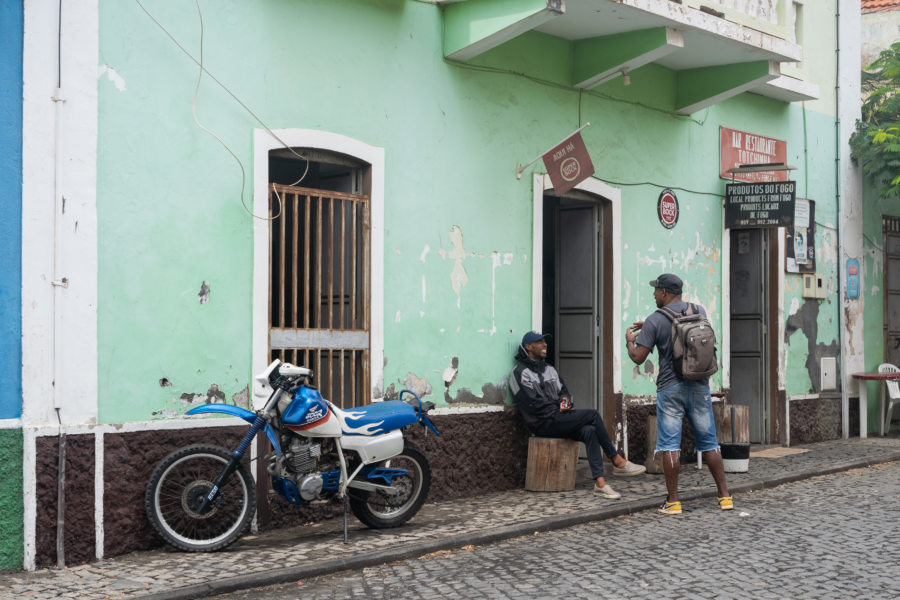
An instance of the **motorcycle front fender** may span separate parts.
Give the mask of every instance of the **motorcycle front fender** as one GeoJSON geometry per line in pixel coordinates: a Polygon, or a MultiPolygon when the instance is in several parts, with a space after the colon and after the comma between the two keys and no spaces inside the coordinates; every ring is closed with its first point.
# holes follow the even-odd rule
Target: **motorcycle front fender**
{"type": "MultiPolygon", "coordinates": [[[[208,404],[199,406],[190,410],[184,414],[194,416],[195,415],[213,413],[222,413],[241,418],[252,425],[258,416],[254,413],[241,407],[224,404],[208,404]]],[[[266,435],[276,452],[277,457],[281,455],[280,446],[278,442],[276,434],[270,424],[266,422],[265,429],[266,435]]]]}

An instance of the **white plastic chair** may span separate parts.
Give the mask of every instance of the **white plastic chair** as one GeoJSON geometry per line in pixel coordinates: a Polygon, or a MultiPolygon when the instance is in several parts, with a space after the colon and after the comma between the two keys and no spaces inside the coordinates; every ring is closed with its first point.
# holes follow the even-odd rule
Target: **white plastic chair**
{"type": "MultiPolygon", "coordinates": [[[[888,434],[891,422],[891,416],[893,407],[900,402],[900,386],[896,380],[887,380],[885,382],[888,394],[888,404],[883,427],[884,434],[888,434]]],[[[900,368],[892,364],[884,363],[878,366],[878,373],[885,373],[900,372],[900,368]]]]}

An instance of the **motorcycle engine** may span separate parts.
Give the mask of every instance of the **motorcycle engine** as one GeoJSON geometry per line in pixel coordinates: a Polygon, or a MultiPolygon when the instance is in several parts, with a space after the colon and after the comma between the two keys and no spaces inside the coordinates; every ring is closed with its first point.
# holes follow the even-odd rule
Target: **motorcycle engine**
{"type": "Polygon", "coordinates": [[[288,479],[294,482],[297,487],[297,491],[303,500],[309,502],[321,499],[324,485],[324,480],[320,471],[327,465],[319,465],[323,453],[321,444],[300,436],[291,436],[290,441],[282,455],[268,469],[271,475],[288,479]]]}

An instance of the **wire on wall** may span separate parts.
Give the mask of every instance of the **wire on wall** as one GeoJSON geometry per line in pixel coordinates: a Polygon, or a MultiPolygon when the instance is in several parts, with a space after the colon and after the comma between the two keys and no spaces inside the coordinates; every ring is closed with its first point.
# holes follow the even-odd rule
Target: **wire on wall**
{"type": "MultiPolygon", "coordinates": [[[[708,108],[702,121],[688,116],[646,105],[642,103],[616,97],[596,91],[579,88],[575,90],[571,87],[516,71],[495,67],[476,65],[445,59],[446,63],[462,69],[520,77],[538,84],[566,91],[578,91],[577,108],[578,126],[582,125],[582,99],[584,94],[607,100],[636,106],[672,117],[682,121],[689,121],[701,126],[704,125],[709,113],[708,108]]],[[[724,199],[724,195],[720,193],[698,191],[650,182],[643,182],[627,183],[604,179],[595,174],[593,177],[608,184],[624,186],[651,186],[663,189],[672,189],[702,195],[706,195],[724,199]]]]}
{"type": "Polygon", "coordinates": [[[232,150],[217,136],[211,131],[200,124],[196,116],[196,100],[199,87],[200,79],[204,73],[216,83],[227,93],[246,111],[274,138],[287,150],[306,163],[304,171],[300,178],[290,185],[300,183],[306,176],[309,169],[309,162],[308,158],[299,154],[279,137],[261,118],[205,67],[202,60],[203,56],[203,27],[202,14],[199,4],[199,0],[196,0],[198,12],[200,16],[201,42],[200,59],[195,58],[169,31],[166,27],[156,19],[142,3],[141,0],[134,0],[146,15],[154,22],[179,49],[199,66],[200,72],[194,97],[194,119],[198,126],[218,140],[235,159],[241,168],[242,180],[241,203],[245,210],[253,217],[262,220],[275,220],[281,215],[281,205],[279,197],[279,209],[277,214],[272,217],[261,217],[255,214],[248,208],[244,199],[245,177],[245,170],[240,160],[232,150]]]}
{"type": "MultiPolygon", "coordinates": [[[[502,68],[483,65],[475,65],[444,58],[445,63],[458,68],[482,72],[509,75],[526,79],[532,82],[549,87],[570,92],[574,90],[571,86],[543,79],[521,72],[502,68]]],[[[706,116],[701,121],[692,117],[631,100],[620,98],[594,90],[586,90],[579,88],[579,100],[582,92],[587,95],[611,101],[635,106],[684,121],[689,121],[701,126],[705,124],[706,116]]]]}

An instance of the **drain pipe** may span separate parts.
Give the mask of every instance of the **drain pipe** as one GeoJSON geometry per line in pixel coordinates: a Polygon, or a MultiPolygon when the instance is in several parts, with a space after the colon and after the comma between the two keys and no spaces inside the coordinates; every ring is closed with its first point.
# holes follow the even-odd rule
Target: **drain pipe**
{"type": "Polygon", "coordinates": [[[844,279],[845,275],[842,265],[845,259],[845,253],[841,183],[841,127],[840,112],[841,104],[840,99],[841,95],[840,74],[841,43],[840,32],[841,13],[840,8],[841,0],[836,0],[836,21],[835,76],[835,176],[836,223],[838,242],[838,285],[837,304],[839,315],[839,337],[841,360],[841,378],[842,438],[849,439],[849,394],[847,382],[847,340],[844,292],[846,283],[844,279]]]}
{"type": "Polygon", "coordinates": [[[57,520],[56,542],[57,567],[62,570],[65,566],[65,512],[66,446],[66,429],[61,417],[62,402],[59,389],[61,350],[59,335],[62,325],[61,303],[62,293],[68,284],[67,278],[60,276],[62,256],[61,245],[61,236],[62,220],[65,210],[64,199],[62,195],[62,157],[63,143],[62,122],[63,118],[62,111],[65,100],[62,94],[61,83],[61,56],[62,0],[60,0],[58,8],[58,36],[57,85],[51,98],[54,104],[54,172],[53,224],[54,250],[53,254],[52,305],[53,322],[51,330],[52,360],[52,386],[53,404],[59,424],[58,455],[57,520]]]}

